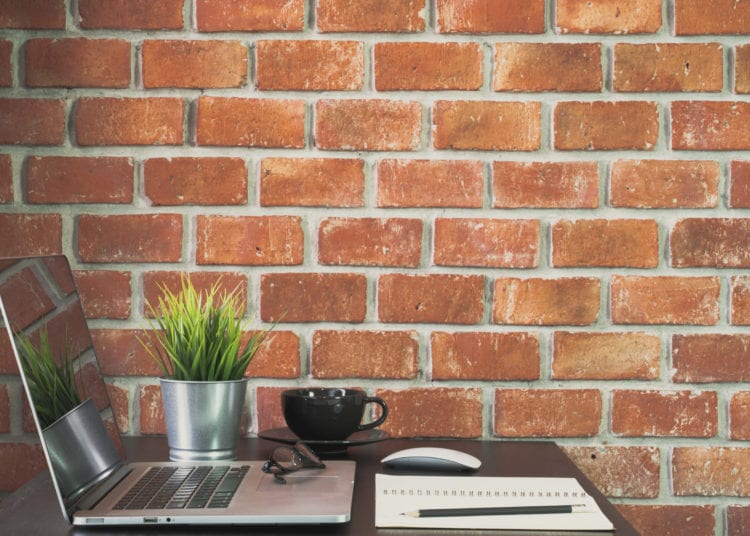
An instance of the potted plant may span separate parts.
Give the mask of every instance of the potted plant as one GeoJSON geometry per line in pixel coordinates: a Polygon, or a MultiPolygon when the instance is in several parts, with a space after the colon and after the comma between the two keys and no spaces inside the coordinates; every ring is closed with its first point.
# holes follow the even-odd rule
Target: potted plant
{"type": "Polygon", "coordinates": [[[24,373],[24,381],[38,425],[41,429],[47,453],[62,493],[69,498],[74,498],[90,482],[116,467],[121,460],[116,449],[93,400],[80,395],[79,388],[84,386],[77,381],[73,363],[77,355],[67,344],[60,351],[62,355],[56,356],[49,339],[47,327],[39,329],[37,344],[26,334],[19,331],[15,333],[19,361],[24,373]],[[79,456],[82,450],[97,454],[85,457],[79,456]]]}
{"type": "Polygon", "coordinates": [[[251,361],[267,337],[270,329],[256,331],[243,343],[247,330],[247,321],[241,313],[241,304],[237,289],[231,292],[220,291],[220,281],[216,281],[207,292],[199,292],[188,277],[182,275],[180,293],[173,292],[164,285],[160,285],[161,295],[156,306],[147,302],[148,310],[156,320],[147,338],[141,340],[147,351],[160,367],[163,374],[160,383],[171,460],[214,460],[235,459],[247,384],[246,371],[251,361]]]}

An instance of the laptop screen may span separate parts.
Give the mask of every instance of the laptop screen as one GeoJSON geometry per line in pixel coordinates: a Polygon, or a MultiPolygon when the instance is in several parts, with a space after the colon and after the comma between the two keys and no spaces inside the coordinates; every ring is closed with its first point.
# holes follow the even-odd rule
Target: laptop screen
{"type": "Polygon", "coordinates": [[[61,505],[69,519],[77,502],[93,487],[122,465],[123,453],[106,385],[99,368],[84,313],[67,258],[58,256],[0,259],[0,304],[2,327],[0,331],[0,348],[9,348],[18,363],[21,379],[61,505]]]}

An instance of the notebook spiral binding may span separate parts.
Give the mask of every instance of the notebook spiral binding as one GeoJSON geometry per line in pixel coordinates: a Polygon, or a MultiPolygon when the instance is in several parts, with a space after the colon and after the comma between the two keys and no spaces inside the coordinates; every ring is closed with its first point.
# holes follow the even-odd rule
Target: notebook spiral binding
{"type": "Polygon", "coordinates": [[[578,498],[582,499],[588,496],[585,491],[532,490],[512,490],[452,489],[386,488],[382,490],[382,495],[401,496],[470,497],[491,497],[524,498],[544,497],[553,498],[578,498]]]}

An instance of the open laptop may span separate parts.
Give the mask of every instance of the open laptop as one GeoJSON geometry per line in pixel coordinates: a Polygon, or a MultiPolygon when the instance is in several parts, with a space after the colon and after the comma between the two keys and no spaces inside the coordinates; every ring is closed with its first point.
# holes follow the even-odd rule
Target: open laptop
{"type": "Polygon", "coordinates": [[[0,329],[0,348],[10,348],[18,364],[61,509],[66,519],[76,525],[122,525],[165,524],[169,525],[308,524],[340,523],[350,521],[355,468],[355,462],[350,460],[327,460],[325,469],[305,470],[285,475],[286,484],[281,484],[261,469],[265,460],[218,462],[125,462],[115,419],[67,258],[59,256],[0,259],[0,308],[4,330],[0,329]],[[51,434],[57,423],[44,429],[19,355],[21,341],[39,341],[42,333],[54,354],[71,356],[81,398],[100,416],[104,431],[96,440],[88,441],[89,427],[71,425],[63,437],[63,444],[82,445],[72,461],[61,461],[59,441],[51,434]],[[1,340],[7,336],[7,345],[1,340]]]}

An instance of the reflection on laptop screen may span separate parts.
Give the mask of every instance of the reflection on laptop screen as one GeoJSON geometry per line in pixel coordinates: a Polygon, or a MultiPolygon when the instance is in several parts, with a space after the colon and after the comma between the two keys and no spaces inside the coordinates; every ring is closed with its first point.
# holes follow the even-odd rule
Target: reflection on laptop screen
{"type": "Polygon", "coordinates": [[[9,337],[10,341],[0,341],[0,347],[12,348],[22,373],[22,379],[51,473],[67,514],[71,515],[77,501],[90,489],[122,464],[122,451],[114,415],[96,357],[84,314],[67,259],[62,256],[0,259],[0,308],[2,312],[0,338],[9,337]],[[73,393],[65,393],[63,387],[67,379],[73,393]],[[83,456],[81,452],[97,454],[83,456]]]}

